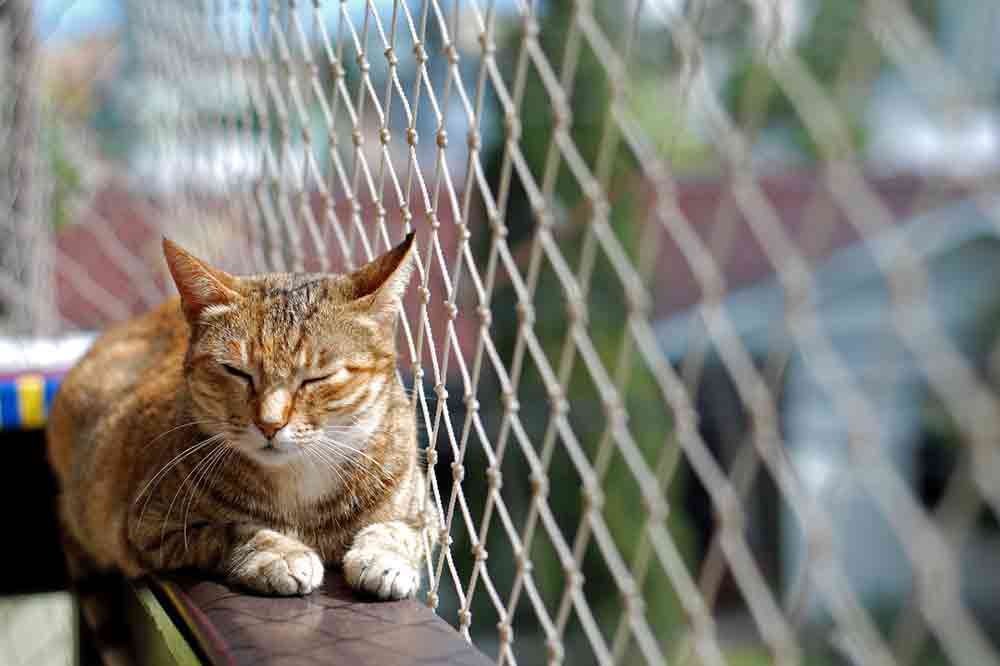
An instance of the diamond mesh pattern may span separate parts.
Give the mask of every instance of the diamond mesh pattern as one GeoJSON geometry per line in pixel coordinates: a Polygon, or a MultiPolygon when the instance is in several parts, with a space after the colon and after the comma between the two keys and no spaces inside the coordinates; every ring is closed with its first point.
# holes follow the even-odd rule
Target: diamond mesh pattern
{"type": "MultiPolygon", "coordinates": [[[[971,571],[963,556],[983,515],[1000,516],[1000,458],[996,374],[956,336],[935,289],[935,257],[878,178],[872,176],[844,103],[871,95],[883,60],[939,114],[997,105],[945,52],[908,4],[898,0],[858,3],[842,60],[828,77],[794,47],[805,4],[790,0],[675,3],[626,2],[616,10],[585,0],[566,3],[274,1],[133,2],[128,3],[143,71],[172,95],[159,112],[142,116],[142,129],[158,139],[157,159],[189,174],[160,202],[138,204],[149,233],[188,234],[235,269],[327,271],[353,267],[418,231],[418,273],[401,322],[402,370],[409,379],[432,473],[428,499],[443,525],[427,565],[427,603],[501,663],[732,663],[735,632],[748,634],[768,663],[918,663],[930,653],[956,664],[998,664],[993,627],[968,601],[971,571]],[[872,267],[886,306],[873,314],[906,376],[917,377],[954,427],[959,452],[936,502],[925,501],[900,457],[876,386],[829,319],[827,291],[836,250],[849,246],[872,267]],[[787,434],[791,371],[807,377],[816,403],[842,433],[841,455],[852,478],[831,496],[817,486],[787,434]],[[883,613],[859,578],[844,524],[857,518],[837,494],[861,498],[893,544],[900,564],[908,591],[891,612],[883,613]],[[815,152],[811,183],[791,215],[755,154],[762,129],[779,98],[815,152]],[[735,106],[717,86],[715,20],[734,10],[746,19],[747,58],[765,83],[735,106]],[[702,215],[671,156],[684,129],[701,135],[716,177],[702,215]],[[745,276],[734,266],[751,255],[771,281],[772,320],[759,324],[760,340],[746,333],[754,314],[739,306],[745,276]],[[716,379],[730,387],[737,415],[721,446],[706,429],[716,379]],[[704,494],[709,517],[702,546],[692,547],[684,497],[691,488],[704,494]],[[781,538],[805,554],[799,566],[788,566],[759,535],[780,522],[781,538]],[[663,120],[651,123],[638,112],[637,99],[650,88],[662,94],[663,120]],[[680,275],[691,285],[685,315],[670,304],[680,275]],[[599,87],[607,101],[594,110],[579,91],[599,87]],[[775,498],[769,512],[756,506],[769,487],[775,498]],[[744,622],[734,630],[725,598],[744,622]]],[[[97,219],[93,238],[142,292],[133,298],[109,292],[62,254],[56,265],[99,310],[102,324],[163,293],[163,276],[144,276],[137,250],[97,219]]],[[[972,204],[986,234],[1000,232],[995,163],[944,179],[972,204]]],[[[916,183],[907,212],[944,200],[939,180],[916,183]]],[[[68,326],[93,325],[62,313],[68,326]]]]}
{"type": "Polygon", "coordinates": [[[37,72],[38,66],[30,2],[15,1],[0,6],[0,61],[0,91],[19,91],[16,95],[5,94],[0,102],[0,153],[4,156],[0,162],[0,286],[6,306],[0,317],[7,327],[23,332],[52,325],[53,314],[48,306],[49,242],[41,221],[44,217],[44,201],[47,185],[38,163],[39,109],[37,72]],[[34,300],[32,294],[37,294],[41,302],[34,300]]]}

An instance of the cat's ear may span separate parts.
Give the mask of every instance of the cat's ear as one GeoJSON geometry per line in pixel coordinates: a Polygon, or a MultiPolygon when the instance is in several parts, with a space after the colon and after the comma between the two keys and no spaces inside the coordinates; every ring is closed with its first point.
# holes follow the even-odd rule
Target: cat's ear
{"type": "Polygon", "coordinates": [[[410,232],[399,245],[356,270],[348,276],[355,299],[378,316],[394,320],[398,309],[398,303],[406,288],[413,270],[414,233],[410,232]]]}
{"type": "Polygon", "coordinates": [[[211,306],[224,306],[239,300],[238,279],[220,270],[214,269],[173,242],[163,238],[163,251],[169,269],[181,298],[183,310],[189,322],[195,322],[205,309],[211,306]]]}

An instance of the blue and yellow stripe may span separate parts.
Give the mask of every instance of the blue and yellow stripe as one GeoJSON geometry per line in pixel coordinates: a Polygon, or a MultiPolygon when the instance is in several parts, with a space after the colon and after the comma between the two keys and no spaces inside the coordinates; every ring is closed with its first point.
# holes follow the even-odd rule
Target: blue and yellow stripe
{"type": "Polygon", "coordinates": [[[35,429],[44,427],[54,395],[59,384],[60,378],[36,373],[24,373],[12,377],[0,378],[0,429],[35,429]]]}

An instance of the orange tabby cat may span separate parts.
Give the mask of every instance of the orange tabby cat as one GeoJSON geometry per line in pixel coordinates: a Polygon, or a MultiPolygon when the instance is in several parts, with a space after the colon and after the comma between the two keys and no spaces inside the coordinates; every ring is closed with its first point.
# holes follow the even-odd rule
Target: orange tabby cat
{"type": "Polygon", "coordinates": [[[412,233],[401,245],[349,275],[277,274],[236,277],[210,267],[168,240],[163,241],[165,257],[181,297],[104,334],[66,378],[54,402],[48,432],[50,458],[61,483],[61,513],[74,569],[119,569],[129,576],[187,566],[217,573],[256,592],[280,595],[308,594],[322,583],[325,563],[341,564],[349,585],[389,600],[415,594],[427,535],[424,520],[425,477],[418,465],[414,413],[395,371],[397,304],[412,271],[412,233]]]}

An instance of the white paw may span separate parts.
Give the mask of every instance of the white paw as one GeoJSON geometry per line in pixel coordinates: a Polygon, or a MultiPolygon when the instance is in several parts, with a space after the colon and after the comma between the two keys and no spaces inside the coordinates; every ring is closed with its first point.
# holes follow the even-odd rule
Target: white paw
{"type": "Polygon", "coordinates": [[[250,548],[231,573],[231,579],[255,592],[285,596],[309,594],[321,585],[324,574],[324,567],[318,555],[310,548],[290,538],[283,537],[279,539],[271,539],[265,548],[253,549],[251,541],[250,548]]]}
{"type": "Polygon", "coordinates": [[[383,600],[397,600],[413,596],[419,587],[420,575],[417,569],[408,560],[389,550],[369,548],[354,548],[347,552],[343,561],[343,568],[346,580],[351,587],[367,592],[383,600]]]}

